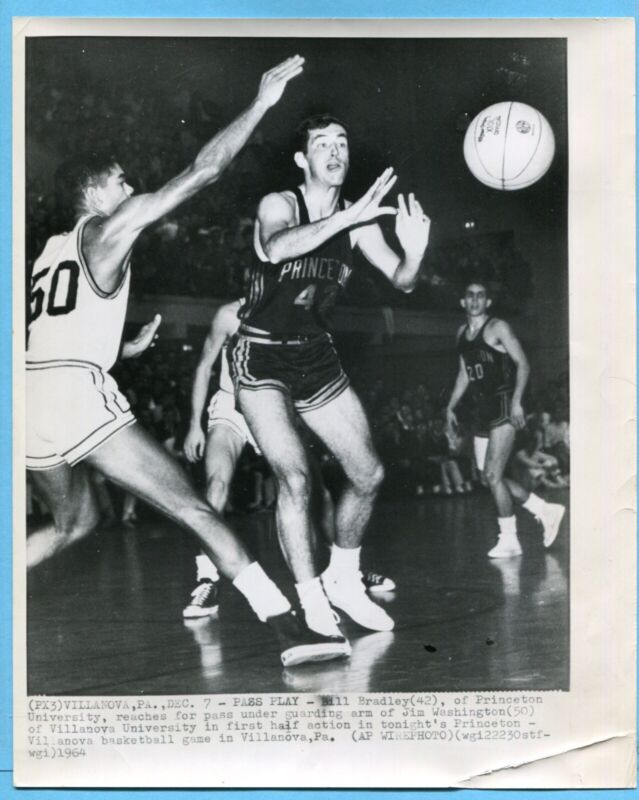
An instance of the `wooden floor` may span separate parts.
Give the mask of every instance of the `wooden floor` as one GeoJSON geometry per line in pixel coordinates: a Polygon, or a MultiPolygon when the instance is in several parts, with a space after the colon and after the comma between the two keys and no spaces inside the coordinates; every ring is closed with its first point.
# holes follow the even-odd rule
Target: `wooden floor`
{"type": "MultiPolygon", "coordinates": [[[[367,633],[348,621],[342,626],[354,646],[351,659],[283,670],[269,629],[254,618],[245,601],[228,582],[223,585],[219,616],[185,623],[180,614],[193,583],[195,545],[169,522],[150,520],[130,530],[123,526],[98,534],[31,573],[28,585],[28,690],[30,694],[109,695],[269,692],[375,692],[379,691],[569,689],[569,522],[567,513],[556,545],[545,552],[536,522],[526,511],[518,515],[524,554],[520,558],[492,561],[484,555],[496,538],[496,521],[490,496],[484,493],[471,496],[379,504],[365,546],[365,565],[394,577],[398,591],[378,598],[397,621],[393,633],[367,633]]],[[[293,590],[277,548],[271,515],[263,512],[235,519],[251,549],[291,597],[293,590]]],[[[567,492],[553,497],[567,503],[567,492]]]]}

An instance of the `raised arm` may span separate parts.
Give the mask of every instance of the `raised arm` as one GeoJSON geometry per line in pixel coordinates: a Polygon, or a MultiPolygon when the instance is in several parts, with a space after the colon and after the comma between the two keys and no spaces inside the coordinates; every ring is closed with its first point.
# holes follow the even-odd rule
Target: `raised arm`
{"type": "Polygon", "coordinates": [[[271,194],[262,199],[258,209],[259,234],[261,247],[270,262],[276,264],[305,254],[315,249],[338,233],[385,214],[396,214],[395,208],[380,206],[381,201],[396,181],[392,168],[388,168],[356,203],[325,218],[303,225],[297,223],[294,200],[283,194],[271,194]]]}
{"type": "Polygon", "coordinates": [[[454,387],[446,409],[446,415],[447,431],[450,435],[454,434],[458,426],[458,421],[454,410],[463,396],[469,384],[469,380],[464,361],[461,355],[459,357],[459,369],[454,387]]]}
{"type": "Polygon", "coordinates": [[[204,188],[215,182],[244,145],[268,109],[280,99],[288,82],[302,71],[304,60],[301,56],[294,56],[265,73],[262,77],[256,98],[244,112],[209,141],[200,151],[191,165],[155,192],[131,197],[124,201],[111,216],[99,218],[93,221],[86,244],[92,270],[99,283],[120,267],[123,258],[129,251],[141,230],[156,221],[204,188]]]}
{"type": "Polygon", "coordinates": [[[234,332],[233,327],[237,328],[237,303],[232,306],[223,306],[216,314],[212,321],[210,330],[205,340],[200,358],[195,371],[194,380],[191,395],[191,416],[189,429],[184,444],[184,451],[188,461],[195,462],[201,458],[204,452],[205,438],[201,422],[202,415],[208,392],[209,381],[213,367],[228,337],[234,332]]]}
{"type": "Polygon", "coordinates": [[[527,384],[530,372],[529,362],[517,337],[509,324],[503,320],[495,320],[492,326],[491,335],[497,336],[497,343],[502,345],[516,366],[516,378],[511,407],[511,422],[519,429],[524,427],[526,423],[522,405],[523,394],[527,384]]]}
{"type": "Polygon", "coordinates": [[[420,266],[429,240],[430,222],[416,198],[410,192],[407,203],[402,195],[398,195],[398,206],[396,218],[396,233],[403,250],[402,258],[386,243],[379,225],[375,224],[364,227],[356,232],[356,243],[371,264],[385,274],[395,288],[408,293],[412,291],[417,283],[420,266]]]}

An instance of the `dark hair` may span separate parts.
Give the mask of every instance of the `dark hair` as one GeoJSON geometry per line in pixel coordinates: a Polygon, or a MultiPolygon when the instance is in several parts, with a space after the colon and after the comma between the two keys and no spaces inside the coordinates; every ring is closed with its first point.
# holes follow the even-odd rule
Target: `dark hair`
{"type": "Polygon", "coordinates": [[[69,159],[60,165],[56,171],[55,178],[55,190],[58,203],[61,209],[77,211],[81,210],[85,190],[90,186],[99,184],[105,176],[107,176],[118,162],[117,157],[110,153],[91,151],[83,155],[69,159]]]}
{"type": "Polygon", "coordinates": [[[297,128],[295,134],[294,152],[306,152],[309,139],[309,135],[312,130],[320,130],[327,127],[332,124],[340,125],[345,130],[348,136],[348,127],[340,120],[331,114],[325,113],[309,116],[300,123],[297,128]]]}

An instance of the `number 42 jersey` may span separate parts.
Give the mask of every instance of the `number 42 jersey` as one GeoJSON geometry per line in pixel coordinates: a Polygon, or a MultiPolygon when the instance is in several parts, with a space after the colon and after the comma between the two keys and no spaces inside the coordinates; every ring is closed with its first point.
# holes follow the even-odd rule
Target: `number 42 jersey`
{"type": "MultiPolygon", "coordinates": [[[[271,263],[261,254],[257,234],[255,242],[256,251],[252,265],[250,285],[246,299],[238,314],[243,324],[239,333],[246,332],[246,325],[276,336],[315,335],[326,331],[340,288],[345,286],[352,272],[352,250],[348,231],[344,231],[328,240],[314,250],[278,264],[271,263]]],[[[309,215],[302,192],[296,187],[292,192],[296,197],[300,225],[309,224],[309,215]]]]}
{"type": "Polygon", "coordinates": [[[87,362],[108,371],[117,359],[125,319],[130,283],[130,271],[127,264],[121,281],[114,291],[106,294],[95,282],[83,257],[81,244],[84,227],[90,216],[81,217],[71,232],[51,237],[35,263],[31,281],[28,321],[28,336],[27,359],[30,363],[66,360],[87,362]]]}

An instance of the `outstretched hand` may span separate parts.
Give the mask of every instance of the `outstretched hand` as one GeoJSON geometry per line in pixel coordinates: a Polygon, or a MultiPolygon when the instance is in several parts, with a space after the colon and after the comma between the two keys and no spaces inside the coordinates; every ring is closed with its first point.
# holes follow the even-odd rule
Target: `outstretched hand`
{"type": "Polygon", "coordinates": [[[408,255],[421,259],[428,244],[431,221],[426,215],[413,193],[409,193],[407,202],[402,194],[398,194],[398,206],[395,230],[399,241],[404,251],[408,255]]]}
{"type": "Polygon", "coordinates": [[[262,102],[268,109],[279,101],[289,80],[297,76],[302,72],[305,59],[298,55],[290,58],[263,74],[258,91],[258,100],[262,102]]]}
{"type": "Polygon", "coordinates": [[[151,322],[144,325],[133,339],[124,343],[121,354],[122,358],[135,358],[139,356],[154,343],[157,337],[157,330],[161,322],[162,318],[160,314],[156,314],[151,322]]]}
{"type": "Polygon", "coordinates": [[[388,167],[377,179],[365,194],[343,212],[348,215],[349,223],[353,225],[368,222],[382,215],[394,215],[398,212],[393,206],[380,206],[381,202],[395,183],[397,178],[392,167],[388,167]]]}

